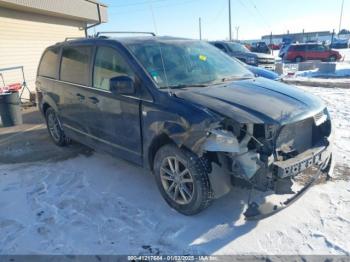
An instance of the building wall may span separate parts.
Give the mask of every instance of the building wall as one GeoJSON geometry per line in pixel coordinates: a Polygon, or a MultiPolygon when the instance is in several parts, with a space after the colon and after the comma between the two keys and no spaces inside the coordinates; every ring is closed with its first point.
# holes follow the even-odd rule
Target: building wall
{"type": "MultiPolygon", "coordinates": [[[[0,6],[8,8],[20,10],[29,12],[35,12],[40,13],[45,15],[54,16],[64,17],[76,20],[87,21],[91,23],[97,22],[99,20],[97,8],[97,2],[92,0],[0,0],[0,6]]],[[[107,8],[104,4],[100,4],[100,11],[102,22],[107,22],[107,8]]]]}
{"type": "MultiPolygon", "coordinates": [[[[66,37],[82,37],[86,34],[83,29],[86,23],[62,18],[42,15],[34,13],[29,13],[21,11],[17,11],[0,7],[0,68],[16,66],[24,66],[27,83],[31,91],[35,91],[35,83],[37,67],[42,54],[45,48],[57,42],[64,41],[66,37]]],[[[3,73],[4,78],[7,84],[17,82],[21,82],[20,71],[3,73]]],[[[0,85],[2,85],[2,81],[0,77],[0,85]]]]}
{"type": "Polygon", "coordinates": [[[331,40],[332,36],[332,32],[322,31],[320,32],[308,32],[300,33],[288,34],[276,35],[272,35],[272,40],[270,35],[268,35],[262,36],[262,40],[268,43],[270,43],[270,41],[275,44],[279,44],[283,42],[283,38],[290,38],[295,42],[317,41],[321,41],[320,42],[324,41],[331,40]]]}

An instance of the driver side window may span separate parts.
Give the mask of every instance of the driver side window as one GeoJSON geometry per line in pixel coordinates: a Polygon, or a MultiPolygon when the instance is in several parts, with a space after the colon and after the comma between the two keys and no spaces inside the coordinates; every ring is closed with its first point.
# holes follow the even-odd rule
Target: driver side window
{"type": "Polygon", "coordinates": [[[115,49],[108,47],[98,47],[94,66],[93,81],[93,87],[104,90],[109,91],[110,87],[110,79],[114,77],[121,76],[128,76],[134,78],[133,72],[126,62],[125,62],[123,58],[115,49]]]}

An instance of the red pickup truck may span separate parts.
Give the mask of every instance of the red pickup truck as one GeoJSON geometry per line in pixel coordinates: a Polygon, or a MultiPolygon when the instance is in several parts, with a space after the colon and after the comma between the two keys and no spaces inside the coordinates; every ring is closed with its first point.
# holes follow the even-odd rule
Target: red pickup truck
{"type": "Polygon", "coordinates": [[[284,60],[296,62],[300,62],[308,60],[313,60],[330,61],[332,62],[337,61],[341,59],[341,56],[339,52],[331,49],[327,46],[321,44],[313,43],[312,44],[308,43],[306,44],[293,44],[289,46],[285,53],[283,57],[284,60]]]}

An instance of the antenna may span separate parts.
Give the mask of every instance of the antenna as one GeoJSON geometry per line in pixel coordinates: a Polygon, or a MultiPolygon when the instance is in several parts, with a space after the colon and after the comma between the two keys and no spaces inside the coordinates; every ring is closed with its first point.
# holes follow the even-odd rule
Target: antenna
{"type": "MultiPolygon", "coordinates": [[[[172,94],[171,90],[170,88],[168,79],[165,67],[164,59],[161,44],[158,42],[157,42],[160,53],[161,60],[162,66],[163,71],[167,88],[168,92],[171,97],[172,94]]],[[[157,35],[158,35],[157,25],[155,17],[153,8],[152,3],[153,2],[149,1],[149,6],[151,11],[154,28],[157,35]]]]}
{"type": "Polygon", "coordinates": [[[231,17],[231,0],[228,0],[229,18],[229,41],[232,41],[232,32],[231,17]]]}

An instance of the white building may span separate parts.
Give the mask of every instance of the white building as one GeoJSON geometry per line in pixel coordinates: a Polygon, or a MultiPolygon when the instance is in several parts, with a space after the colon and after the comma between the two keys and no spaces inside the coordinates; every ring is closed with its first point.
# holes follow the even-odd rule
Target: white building
{"type": "MultiPolygon", "coordinates": [[[[107,6],[94,0],[0,0],[0,69],[17,66],[24,66],[24,70],[28,86],[32,92],[35,88],[36,71],[42,53],[46,47],[57,42],[63,41],[69,37],[84,37],[87,26],[101,22],[107,22],[107,6]]],[[[1,72],[6,84],[17,82],[21,82],[21,78],[20,71],[1,72]]],[[[0,85],[2,85],[2,79],[0,79],[0,85]]]]}

